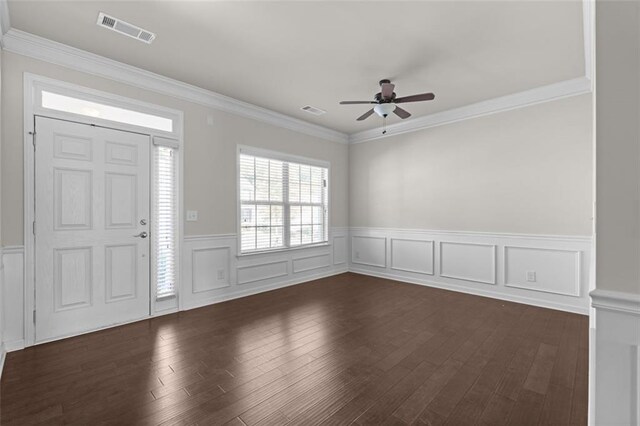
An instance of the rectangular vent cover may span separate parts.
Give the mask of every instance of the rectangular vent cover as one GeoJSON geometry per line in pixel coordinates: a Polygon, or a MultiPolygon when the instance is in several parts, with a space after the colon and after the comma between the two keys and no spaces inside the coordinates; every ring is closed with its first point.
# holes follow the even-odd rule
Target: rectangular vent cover
{"type": "Polygon", "coordinates": [[[326,113],[326,111],[309,105],[308,105],[301,108],[302,110],[312,114],[315,115],[321,115],[326,113]]]}
{"type": "Polygon", "coordinates": [[[97,21],[97,25],[149,44],[156,38],[155,34],[141,28],[100,12],[97,21]]]}

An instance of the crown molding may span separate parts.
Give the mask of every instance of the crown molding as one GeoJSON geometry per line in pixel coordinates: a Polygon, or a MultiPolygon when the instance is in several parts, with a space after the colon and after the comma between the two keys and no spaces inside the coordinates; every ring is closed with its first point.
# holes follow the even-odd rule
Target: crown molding
{"type": "Polygon", "coordinates": [[[8,8],[8,4],[7,0],[0,0],[0,45],[2,45],[2,41],[5,33],[8,32],[11,27],[10,24],[9,12],[8,8]]]}
{"type": "Polygon", "coordinates": [[[381,127],[354,133],[350,135],[279,113],[154,73],[15,29],[10,29],[7,0],[0,0],[0,44],[5,50],[15,53],[170,96],[308,135],[339,143],[360,143],[380,139],[483,116],[577,95],[593,92],[593,43],[595,19],[594,0],[583,0],[584,77],[564,81],[420,117],[389,126],[387,134],[382,135],[381,127]]]}
{"type": "Polygon", "coordinates": [[[4,36],[2,42],[3,48],[7,51],[58,65],[159,93],[237,115],[249,118],[283,128],[334,142],[348,143],[348,135],[325,127],[313,124],[279,113],[179,81],[113,60],[15,29],[10,29],[4,36]]]}
{"type": "Polygon", "coordinates": [[[591,81],[585,77],[573,79],[533,89],[480,102],[473,104],[420,117],[407,121],[387,126],[387,134],[382,135],[381,128],[376,128],[349,135],[349,142],[354,144],[398,135],[464,120],[520,108],[527,106],[591,92],[591,81]]]}
{"type": "Polygon", "coordinates": [[[593,59],[594,55],[595,19],[595,0],[583,0],[582,7],[583,5],[583,31],[584,51],[585,73],[585,77],[589,79],[593,85],[594,81],[594,66],[593,59]]]}

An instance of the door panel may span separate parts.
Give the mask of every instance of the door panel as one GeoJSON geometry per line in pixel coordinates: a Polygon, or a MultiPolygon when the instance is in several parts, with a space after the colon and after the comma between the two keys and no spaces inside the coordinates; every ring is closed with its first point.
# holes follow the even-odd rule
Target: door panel
{"type": "Polygon", "coordinates": [[[36,343],[96,329],[149,316],[149,239],[137,237],[141,232],[149,232],[149,157],[150,141],[148,136],[47,118],[37,117],[36,122],[36,251],[36,343]]]}

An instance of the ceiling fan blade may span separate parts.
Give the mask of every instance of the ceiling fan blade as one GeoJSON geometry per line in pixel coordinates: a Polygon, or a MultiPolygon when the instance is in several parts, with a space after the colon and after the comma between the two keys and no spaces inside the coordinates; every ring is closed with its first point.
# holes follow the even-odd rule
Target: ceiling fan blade
{"type": "Polygon", "coordinates": [[[340,101],[342,102],[338,102],[342,105],[361,104],[374,104],[377,102],[371,101],[340,101]]]}
{"type": "Polygon", "coordinates": [[[402,119],[405,119],[410,117],[411,115],[410,113],[403,109],[397,106],[396,107],[393,112],[399,117],[402,119]]]}
{"type": "Polygon", "coordinates": [[[384,99],[390,99],[392,96],[395,85],[390,83],[382,83],[381,86],[381,94],[384,99]]]}
{"type": "Polygon", "coordinates": [[[425,94],[420,94],[397,98],[393,101],[396,103],[404,103],[411,102],[426,101],[433,100],[436,96],[432,93],[423,93],[425,94]]]}
{"type": "Polygon", "coordinates": [[[374,113],[374,110],[372,109],[368,111],[361,116],[357,118],[357,121],[361,121],[364,120],[370,116],[374,113]]]}

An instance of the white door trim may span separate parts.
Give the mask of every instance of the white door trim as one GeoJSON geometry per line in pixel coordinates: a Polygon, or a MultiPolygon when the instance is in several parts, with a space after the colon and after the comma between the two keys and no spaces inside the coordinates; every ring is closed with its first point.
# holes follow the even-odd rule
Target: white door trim
{"type": "Polygon", "coordinates": [[[183,307],[180,295],[182,286],[181,279],[183,224],[182,218],[183,206],[183,162],[184,112],[84,87],[29,73],[24,73],[24,103],[23,117],[24,133],[24,210],[23,214],[24,250],[24,325],[25,347],[35,345],[34,311],[35,307],[35,241],[33,231],[33,223],[35,219],[35,166],[34,145],[35,115],[72,121],[85,124],[92,124],[115,129],[146,134],[152,137],[168,137],[176,140],[180,147],[178,151],[178,172],[177,177],[178,201],[177,272],[176,270],[178,298],[171,304],[155,301],[155,297],[151,297],[151,317],[177,311],[183,307]],[[146,128],[44,109],[37,103],[39,98],[38,93],[44,88],[49,88],[58,93],[76,97],[85,95],[90,100],[102,99],[109,104],[131,110],[171,117],[174,121],[174,131],[170,133],[146,128]]]}

